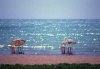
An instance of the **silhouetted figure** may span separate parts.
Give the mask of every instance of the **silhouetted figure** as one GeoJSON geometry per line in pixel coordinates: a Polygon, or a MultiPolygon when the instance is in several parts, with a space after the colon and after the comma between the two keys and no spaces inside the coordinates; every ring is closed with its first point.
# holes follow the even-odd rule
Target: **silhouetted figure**
{"type": "Polygon", "coordinates": [[[72,54],[71,49],[71,47],[68,47],[68,49],[67,54],[71,55],[72,54]]]}
{"type": "Polygon", "coordinates": [[[65,47],[62,47],[62,54],[65,54],[65,47]]]}
{"type": "Polygon", "coordinates": [[[15,47],[12,47],[12,54],[13,54],[17,53],[15,51],[15,47]]]}

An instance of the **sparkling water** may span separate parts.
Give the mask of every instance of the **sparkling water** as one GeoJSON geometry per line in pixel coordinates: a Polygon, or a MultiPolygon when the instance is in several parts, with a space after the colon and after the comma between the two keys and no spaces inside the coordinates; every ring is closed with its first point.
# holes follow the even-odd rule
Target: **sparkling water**
{"type": "MultiPolygon", "coordinates": [[[[11,48],[9,44],[15,39],[24,39],[26,41],[24,45],[22,45],[24,52],[24,54],[32,54],[49,55],[61,55],[61,42],[68,39],[72,39],[77,43],[73,45],[72,44],[72,48],[75,55],[95,55],[100,56],[100,20],[98,19],[0,19],[0,54],[11,54],[11,48]]],[[[67,49],[67,46],[66,47],[67,49]]]]}

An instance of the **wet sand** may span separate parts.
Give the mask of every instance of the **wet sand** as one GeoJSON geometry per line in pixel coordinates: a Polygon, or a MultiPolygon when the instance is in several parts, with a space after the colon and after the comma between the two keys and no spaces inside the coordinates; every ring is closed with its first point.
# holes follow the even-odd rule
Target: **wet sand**
{"type": "Polygon", "coordinates": [[[0,64],[22,64],[26,65],[26,64],[30,65],[39,64],[55,64],[64,63],[68,63],[72,64],[73,63],[78,63],[76,64],[81,63],[85,63],[96,64],[100,64],[100,56],[82,56],[68,55],[19,55],[13,54],[11,55],[0,55],[0,64]]]}

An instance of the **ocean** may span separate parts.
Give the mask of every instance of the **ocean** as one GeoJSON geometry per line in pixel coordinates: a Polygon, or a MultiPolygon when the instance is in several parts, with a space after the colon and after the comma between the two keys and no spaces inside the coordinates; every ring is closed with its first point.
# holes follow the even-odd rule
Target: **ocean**
{"type": "MultiPolygon", "coordinates": [[[[25,54],[42,55],[62,55],[61,50],[61,43],[65,40],[69,39],[73,39],[76,43],[71,46],[72,47],[72,51],[74,54],[75,55],[89,55],[100,56],[100,19],[0,19],[0,54],[11,54],[11,48],[10,43],[15,39],[21,39],[25,40],[25,44],[22,45],[24,53],[25,54]]],[[[67,52],[67,45],[66,47],[65,46],[67,52]]]]}

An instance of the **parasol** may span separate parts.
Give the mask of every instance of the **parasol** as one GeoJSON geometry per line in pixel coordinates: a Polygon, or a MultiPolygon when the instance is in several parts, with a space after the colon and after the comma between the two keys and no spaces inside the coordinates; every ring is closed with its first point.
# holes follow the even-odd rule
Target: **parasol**
{"type": "Polygon", "coordinates": [[[21,39],[17,39],[13,40],[10,44],[10,45],[15,46],[20,46],[24,44],[25,42],[25,40],[21,39]]]}
{"type": "Polygon", "coordinates": [[[63,45],[72,44],[76,44],[76,42],[72,39],[68,39],[62,42],[63,45]]]}

